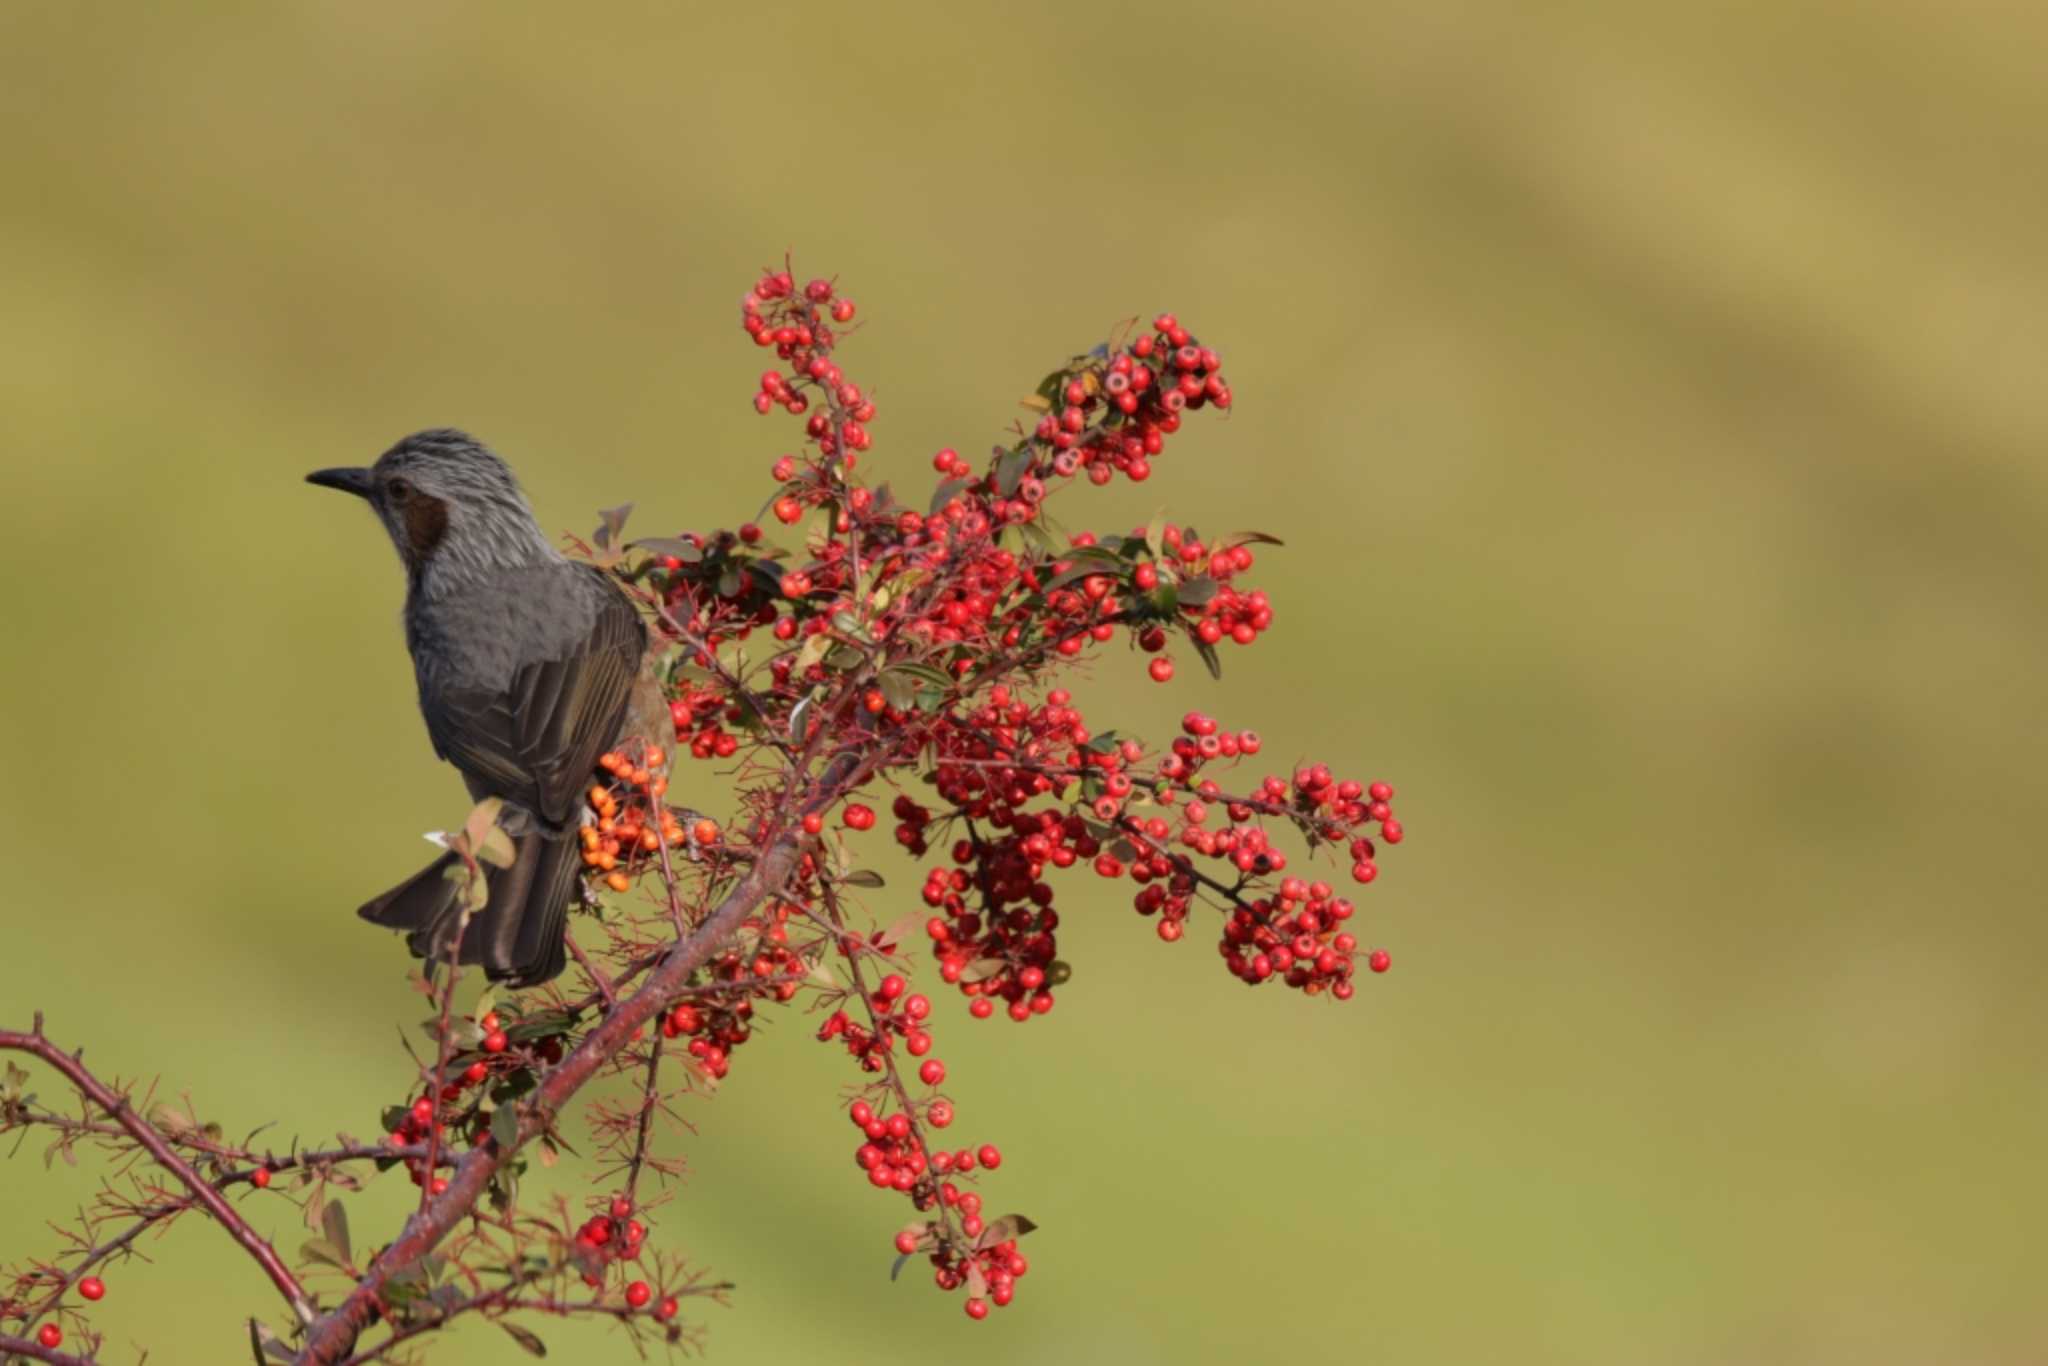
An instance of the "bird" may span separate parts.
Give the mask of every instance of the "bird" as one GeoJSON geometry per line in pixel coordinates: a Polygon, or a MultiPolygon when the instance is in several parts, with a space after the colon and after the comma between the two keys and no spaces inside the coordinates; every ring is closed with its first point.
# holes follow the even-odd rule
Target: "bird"
{"type": "Polygon", "coordinates": [[[635,740],[652,743],[668,710],[648,664],[649,631],[634,603],[604,570],[565,557],[542,531],[510,467],[480,441],[451,427],[407,435],[367,467],[324,468],[306,475],[307,482],[361,497],[386,529],[407,576],[402,620],[425,725],[436,754],[458,769],[473,800],[501,799],[496,822],[513,845],[509,866],[482,862],[488,895],[451,946],[465,901],[459,854],[452,851],[358,909],[372,923],[406,932],[413,956],[440,960],[455,946],[460,965],[481,965],[489,979],[519,987],[550,981],[565,967],[565,920],[583,862],[578,832],[593,771],[604,752],[635,740]]]}

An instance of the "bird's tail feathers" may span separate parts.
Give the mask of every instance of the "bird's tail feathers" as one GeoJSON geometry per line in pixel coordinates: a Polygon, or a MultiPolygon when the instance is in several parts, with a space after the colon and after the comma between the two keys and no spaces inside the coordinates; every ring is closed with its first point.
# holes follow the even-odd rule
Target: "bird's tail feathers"
{"type": "MultiPolygon", "coordinates": [[[[534,832],[515,837],[511,865],[482,864],[488,890],[485,905],[470,916],[460,947],[459,963],[483,966],[490,979],[525,986],[552,979],[565,967],[564,923],[580,860],[577,839],[534,832]]],[[[358,914],[373,923],[407,932],[407,943],[414,956],[445,961],[448,938],[461,923],[463,876],[450,877],[450,869],[459,868],[459,856],[449,851],[394,888],[364,904],[358,914]]]]}

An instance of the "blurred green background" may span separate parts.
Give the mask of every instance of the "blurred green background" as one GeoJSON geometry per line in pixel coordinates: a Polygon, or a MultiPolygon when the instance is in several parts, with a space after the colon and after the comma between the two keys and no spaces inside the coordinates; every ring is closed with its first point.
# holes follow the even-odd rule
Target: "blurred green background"
{"type": "MultiPolygon", "coordinates": [[[[163,1074],[232,1131],[367,1132],[406,1079],[394,1034],[417,1016],[396,944],[349,914],[467,805],[424,741],[396,623],[401,575],[369,517],[298,479],[430,424],[470,427],[515,463],[548,527],[586,531],[597,506],[638,498],[641,532],[733,522],[756,511],[792,425],[757,420],[735,303],[762,264],[840,274],[868,324],[846,361],[880,395],[876,467],[921,484],[932,449],[992,440],[1042,372],[1122,318],[1170,306],[1225,355],[1237,411],[1193,424],[1145,487],[1070,494],[1069,522],[1129,527],[1164,505],[1201,526],[1283,533],[1260,566],[1282,626],[1213,685],[1196,669],[1162,691],[1109,655],[1085,693],[1105,720],[1205,707],[1268,736],[1268,753],[1396,783],[1410,835],[1364,903],[1397,967],[1341,1010],[1229,982],[1200,936],[1168,949],[1114,897],[1077,881],[1067,930],[1079,972],[1053,1015],[1024,1030],[941,1017],[964,1136],[1006,1146],[990,1200],[1041,1220],[1017,1306],[978,1327],[926,1285],[885,1279],[899,1209],[857,1180],[836,1101],[846,1064],[790,1026],[748,1048],[687,1147],[695,1174],[656,1232],[740,1283],[734,1307],[708,1314],[713,1362],[879,1362],[2000,1362],[2047,1361],[2042,966],[2048,589],[2048,23],[2031,7],[1970,3],[1031,6],[290,4],[85,5],[13,0],[0,15],[0,561],[8,591],[0,785],[0,1017],[20,1025],[34,1005],[107,1071],[163,1074]]],[[[116,1273],[97,1320],[163,1364],[238,1359],[241,1315],[282,1313],[257,1273],[196,1224],[116,1273]]],[[[45,1179],[33,1145],[0,1168],[0,1256],[41,1251],[90,1178],[45,1179]]],[[[566,1360],[617,1360],[602,1330],[541,1325],[566,1360]]],[[[502,1334],[475,1327],[436,1362],[514,1358],[502,1334]]],[[[355,1203],[360,1239],[397,1220],[394,1179],[355,1203]]],[[[894,855],[890,918],[917,875],[894,855]]]]}

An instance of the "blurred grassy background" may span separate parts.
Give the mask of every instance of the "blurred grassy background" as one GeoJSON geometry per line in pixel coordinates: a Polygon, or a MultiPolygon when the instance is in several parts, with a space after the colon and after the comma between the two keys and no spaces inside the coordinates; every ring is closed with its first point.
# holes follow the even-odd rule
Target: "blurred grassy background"
{"type": "MultiPolygon", "coordinates": [[[[926,1286],[885,1280],[897,1211],[854,1179],[835,1099],[844,1064],[787,1027],[747,1050],[717,1103],[695,1107],[694,1177],[657,1232],[741,1283],[735,1308],[709,1315],[714,1362],[1076,1362],[2042,1362],[2044,881],[2031,842],[2048,807],[2040,683],[2048,657],[2048,99],[2032,7],[1902,0],[1645,8],[1625,3],[902,7],[322,3],[92,6],[15,0],[1,16],[0,564],[10,591],[0,785],[1,1017],[18,1025],[35,1005],[106,1070],[161,1071],[228,1127],[364,1132],[404,1080],[392,1033],[414,1017],[396,945],[349,914],[465,805],[423,739],[395,621],[401,578],[370,518],[298,480],[428,424],[469,426],[515,462],[548,526],[584,531],[596,506],[637,497],[642,532],[749,516],[792,433],[746,406],[758,359],[733,325],[737,296],[780,253],[844,278],[869,327],[846,359],[880,394],[877,465],[915,482],[937,446],[990,440],[1039,374],[1122,317],[1170,306],[1225,354],[1238,411],[1192,427],[1144,488],[1071,496],[1070,521],[1130,526],[1164,504],[1204,527],[1261,526],[1291,542],[1261,559],[1284,626],[1214,686],[1196,670],[1164,691],[1111,664],[1092,689],[1105,716],[1206,707],[1269,736],[1269,751],[1396,782],[1411,835],[1365,903],[1397,967],[1343,1010],[1236,988],[1199,940],[1167,950],[1112,897],[1073,890],[1074,986],[1029,1030],[941,1021],[967,1135],[1007,1147],[991,1199],[1042,1220],[1018,1306],[978,1329],[926,1286]]],[[[241,1314],[280,1312],[258,1276],[197,1225],[115,1276],[97,1319],[165,1364],[236,1358],[241,1314]]],[[[38,1251],[83,1184],[45,1183],[32,1148],[0,1168],[0,1256],[38,1251]]],[[[473,1329],[437,1362],[505,1360],[502,1336],[473,1329]]],[[[598,1331],[549,1328],[559,1357],[602,1361],[598,1331]]],[[[392,1185],[358,1201],[359,1237],[397,1217],[392,1185]]]]}

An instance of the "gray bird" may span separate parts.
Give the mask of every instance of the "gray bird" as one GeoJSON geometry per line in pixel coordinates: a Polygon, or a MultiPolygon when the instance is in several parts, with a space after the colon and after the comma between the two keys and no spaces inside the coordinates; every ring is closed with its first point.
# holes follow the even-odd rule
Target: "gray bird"
{"type": "MultiPolygon", "coordinates": [[[[363,497],[383,522],[406,570],[408,584],[403,619],[425,723],[437,754],[459,769],[473,799],[503,798],[500,820],[516,851],[509,867],[485,864],[489,898],[463,934],[459,962],[482,965],[491,979],[526,985],[547,981],[565,966],[564,917],[576,888],[582,852],[575,833],[597,758],[631,733],[651,739],[659,690],[639,686],[648,634],[636,608],[601,570],[565,559],[545,537],[508,466],[460,430],[436,429],[406,437],[367,468],[329,468],[307,475],[309,482],[363,497]]],[[[450,852],[359,910],[374,923],[405,931],[415,956],[442,955],[460,914],[461,886],[446,875],[458,856],[450,852]]]]}

